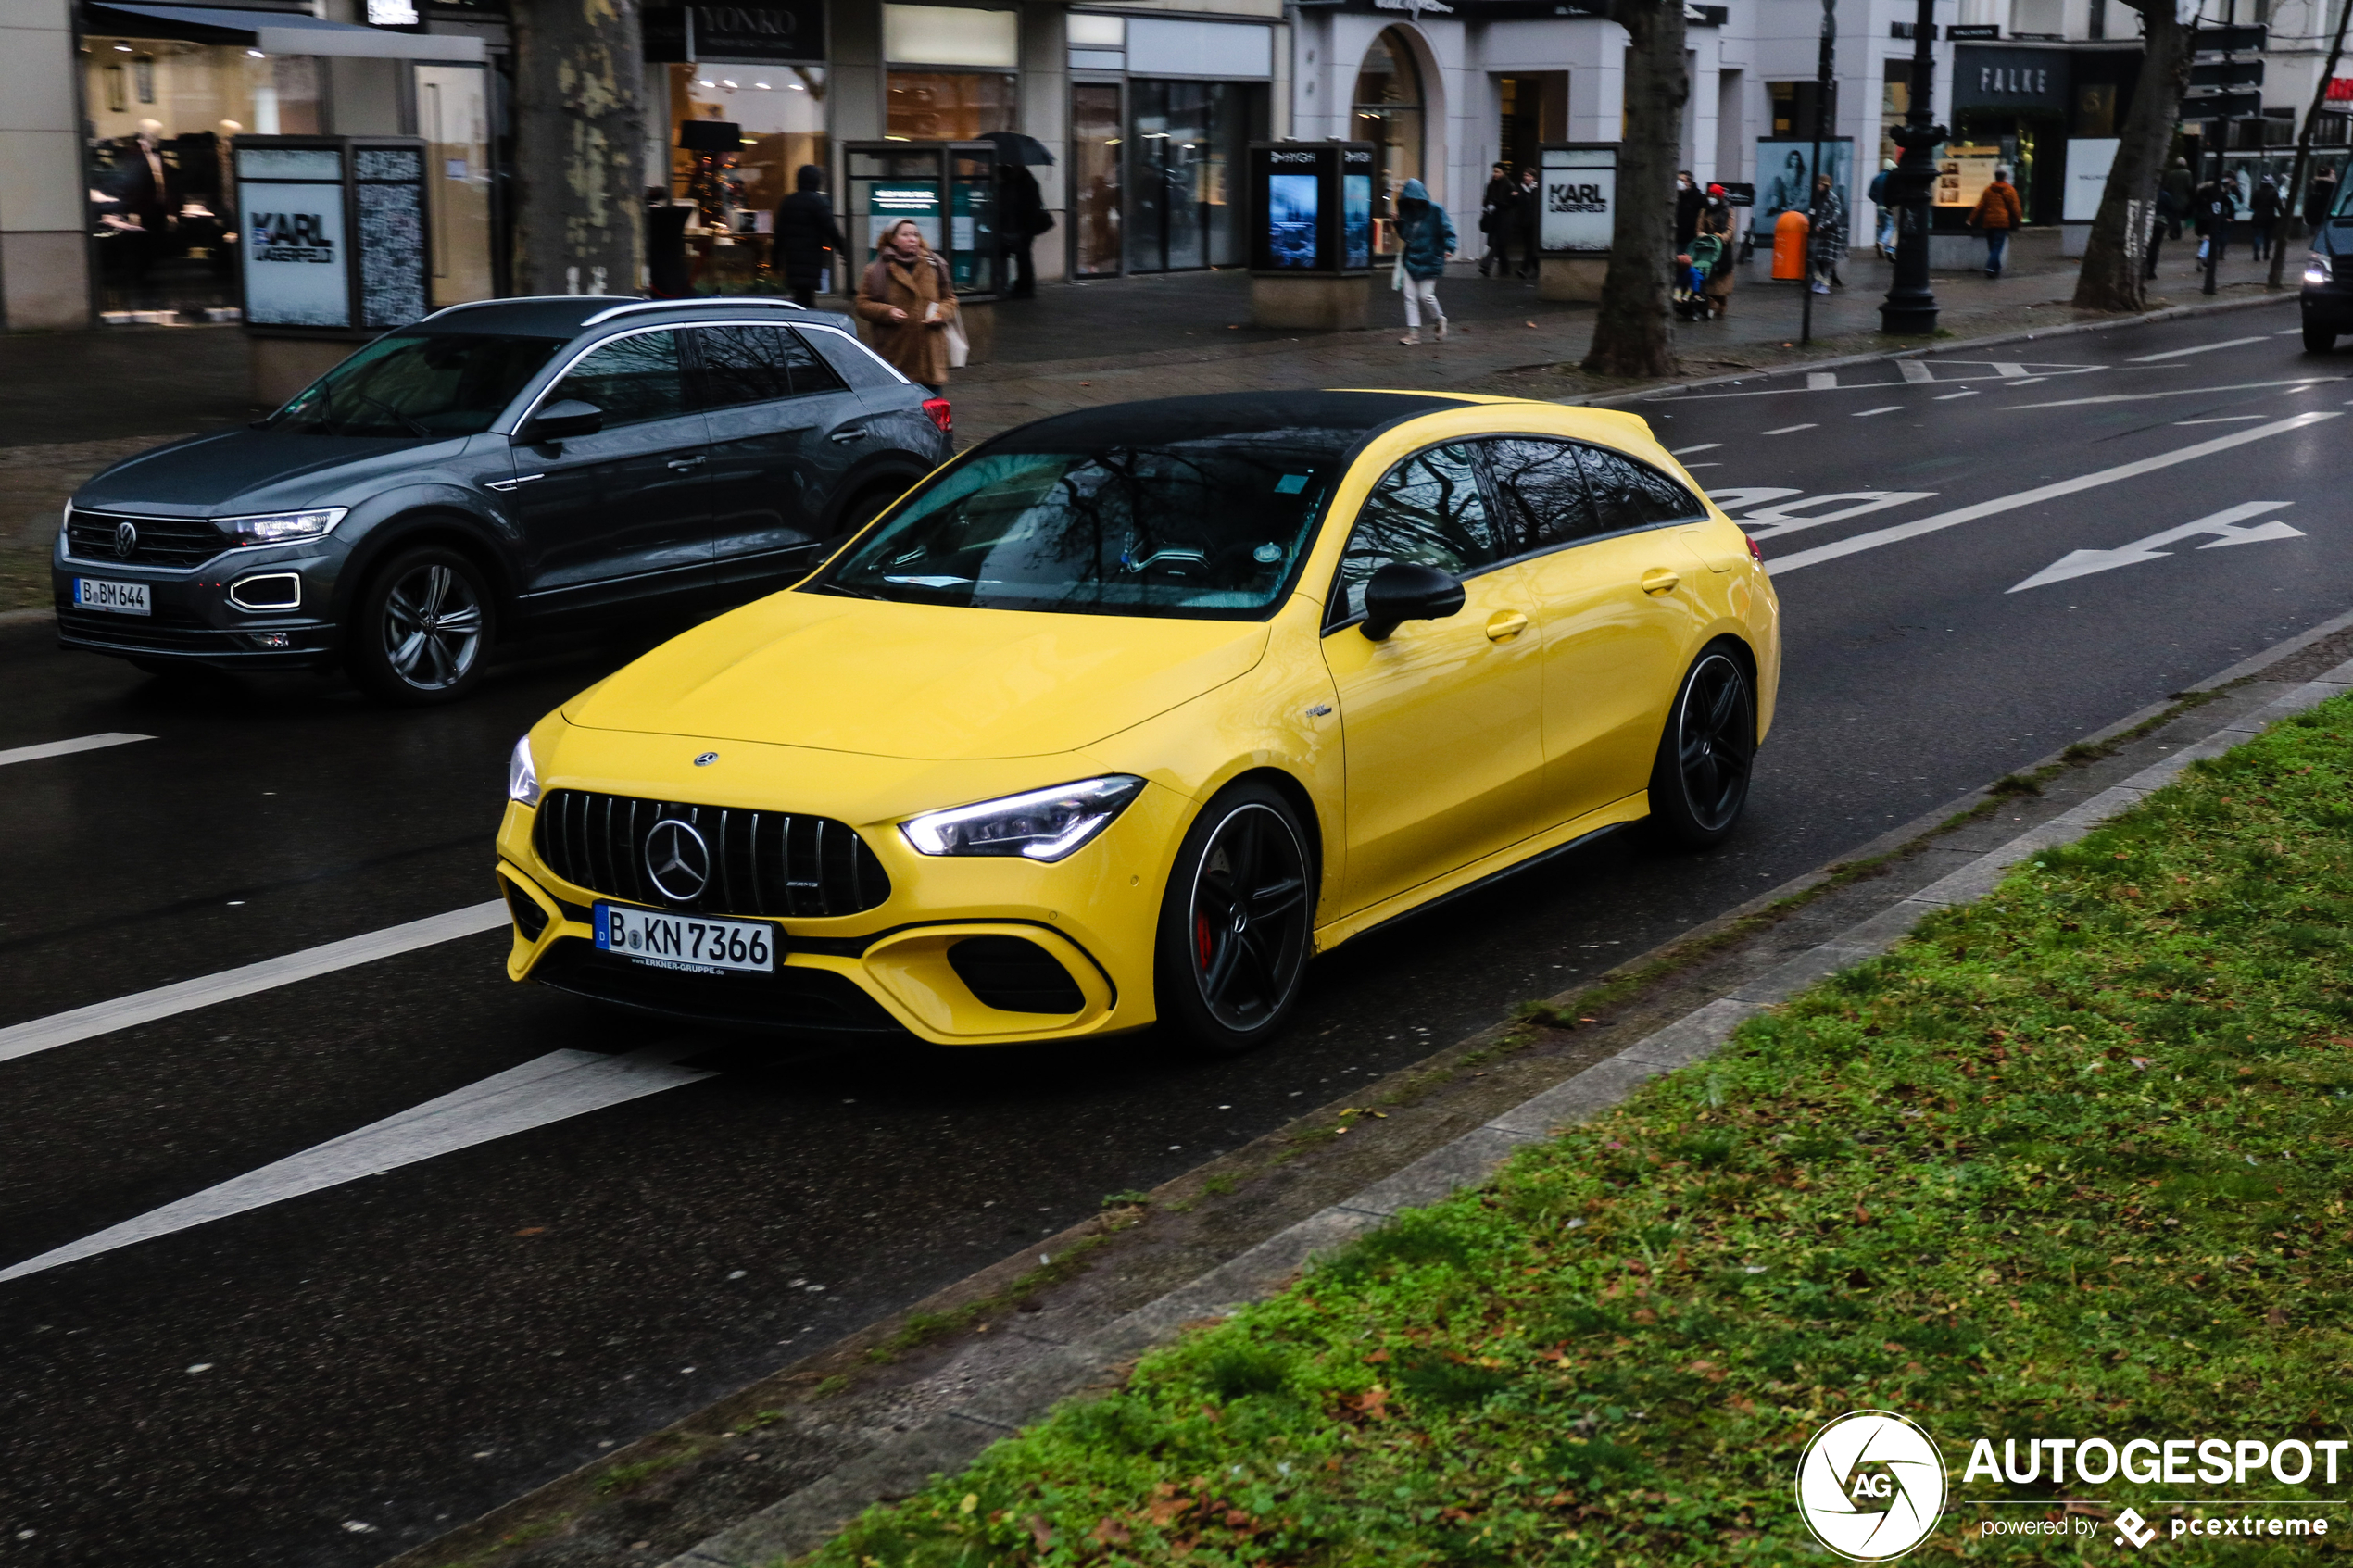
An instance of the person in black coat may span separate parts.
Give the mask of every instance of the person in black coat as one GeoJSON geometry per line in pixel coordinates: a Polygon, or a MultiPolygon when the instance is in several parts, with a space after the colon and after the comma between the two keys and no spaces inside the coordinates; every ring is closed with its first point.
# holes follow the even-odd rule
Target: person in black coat
{"type": "Polygon", "coordinates": [[[1492,265],[1504,276],[1510,276],[1509,245],[1517,226],[1516,215],[1516,185],[1504,161],[1493,164],[1492,172],[1483,193],[1479,227],[1485,241],[1478,265],[1481,277],[1489,276],[1492,265]]]}
{"type": "Polygon", "coordinates": [[[1533,277],[1538,273],[1541,213],[1541,192],[1538,172],[1533,167],[1523,167],[1520,171],[1521,182],[1516,194],[1516,207],[1518,236],[1522,257],[1518,275],[1522,278],[1533,277]]]}
{"type": "Polygon", "coordinates": [[[1675,215],[1675,243],[1678,253],[1688,251],[1696,236],[1699,218],[1706,203],[1705,192],[1698,186],[1691,170],[1678,170],[1675,215]]]}
{"type": "Polygon", "coordinates": [[[792,297],[805,308],[812,308],[822,272],[830,267],[840,268],[847,248],[824,190],[824,171],[817,165],[803,165],[797,173],[797,191],[778,203],[774,220],[774,254],[792,297]]]}
{"type": "Polygon", "coordinates": [[[1051,229],[1053,220],[1045,208],[1039,185],[1027,168],[1018,162],[1001,162],[999,170],[999,233],[1006,258],[1006,292],[1009,298],[1034,298],[1036,281],[1031,248],[1036,238],[1051,229]]]}

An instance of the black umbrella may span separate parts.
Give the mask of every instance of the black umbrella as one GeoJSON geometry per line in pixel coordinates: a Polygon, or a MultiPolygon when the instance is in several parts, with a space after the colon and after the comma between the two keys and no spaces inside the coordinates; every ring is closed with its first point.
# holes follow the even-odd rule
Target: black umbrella
{"type": "Polygon", "coordinates": [[[1056,160],[1042,143],[1025,133],[1007,131],[986,132],[982,139],[990,141],[998,145],[1001,157],[1008,161],[1026,165],[1051,166],[1056,160]]]}

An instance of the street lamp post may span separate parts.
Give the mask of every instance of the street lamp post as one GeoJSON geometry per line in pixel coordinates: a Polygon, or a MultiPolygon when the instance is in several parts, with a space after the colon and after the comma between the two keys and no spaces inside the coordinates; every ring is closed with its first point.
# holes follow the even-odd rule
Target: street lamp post
{"type": "Polygon", "coordinates": [[[1903,152],[1887,182],[1888,196],[1899,211],[1894,282],[1881,308],[1884,333],[1923,335],[1935,332],[1940,310],[1930,284],[1930,232],[1935,169],[1932,150],[1947,139],[1948,130],[1934,123],[1931,108],[1933,79],[1934,0],[1918,0],[1915,43],[1906,123],[1890,133],[1903,152]]]}

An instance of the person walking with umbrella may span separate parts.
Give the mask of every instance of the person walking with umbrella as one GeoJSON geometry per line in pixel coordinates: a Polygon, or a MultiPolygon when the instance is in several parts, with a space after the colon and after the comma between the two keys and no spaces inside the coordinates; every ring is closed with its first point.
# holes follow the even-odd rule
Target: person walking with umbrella
{"type": "Polygon", "coordinates": [[[1046,207],[1039,185],[1028,165],[1051,166],[1053,157],[1041,143],[1025,133],[995,131],[985,137],[997,145],[997,234],[1004,257],[1006,297],[1030,299],[1036,295],[1036,274],[1032,249],[1036,239],[1053,229],[1054,220],[1046,207]]]}
{"type": "Polygon", "coordinates": [[[814,308],[814,295],[825,272],[841,265],[848,246],[839,231],[824,190],[824,171],[819,165],[802,165],[796,174],[796,192],[778,202],[774,220],[774,251],[791,297],[804,308],[814,308]]]}

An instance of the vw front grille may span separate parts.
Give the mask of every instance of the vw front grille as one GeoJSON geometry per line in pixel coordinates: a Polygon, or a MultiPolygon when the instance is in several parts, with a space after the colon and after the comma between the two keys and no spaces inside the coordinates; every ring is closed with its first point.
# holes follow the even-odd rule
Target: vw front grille
{"type": "Polygon", "coordinates": [[[69,512],[67,528],[69,555],[78,561],[178,568],[200,565],[230,547],[233,541],[211,522],[202,519],[152,517],[89,511],[77,508],[69,512]],[[127,523],[133,532],[133,546],[127,555],[120,550],[120,528],[127,523]]]}
{"type": "Polygon", "coordinates": [[[861,836],[843,822],[817,816],[665,802],[573,790],[554,790],[538,808],[534,839],[542,860],[565,882],[623,900],[711,914],[807,919],[850,915],[877,907],[889,897],[890,884],[883,866],[861,836]],[[647,860],[647,841],[657,822],[679,821],[693,828],[708,850],[709,863],[701,892],[692,898],[673,898],[655,885],[647,860]]]}

